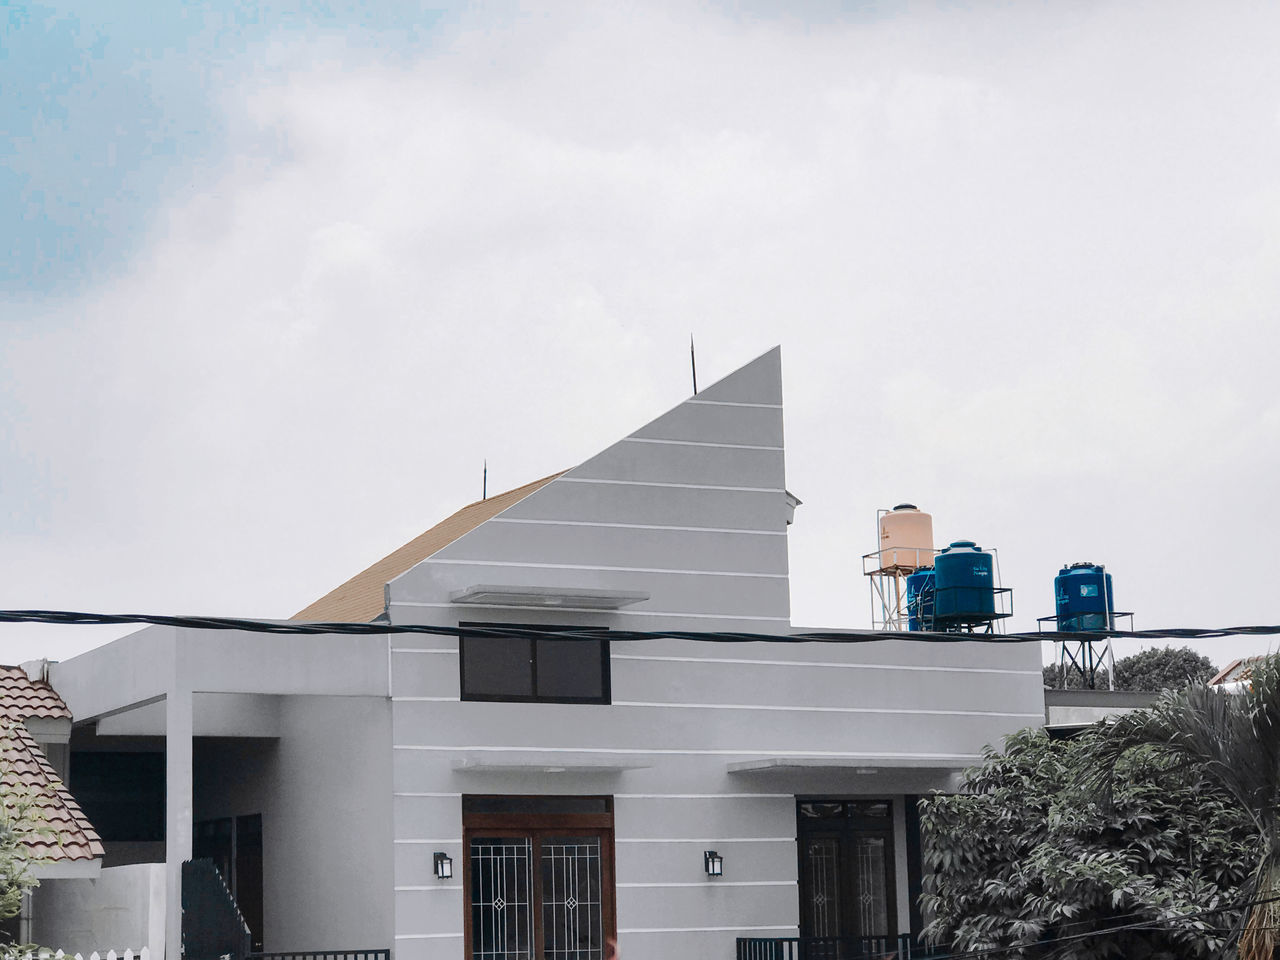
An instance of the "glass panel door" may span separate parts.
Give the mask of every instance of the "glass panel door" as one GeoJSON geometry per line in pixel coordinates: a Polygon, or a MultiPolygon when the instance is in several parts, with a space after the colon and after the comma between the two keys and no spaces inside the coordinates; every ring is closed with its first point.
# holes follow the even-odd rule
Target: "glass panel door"
{"type": "Polygon", "coordinates": [[[611,830],[571,826],[527,828],[511,827],[467,832],[468,953],[469,960],[604,960],[606,939],[614,930],[611,830]]]}
{"type": "Polygon", "coordinates": [[[534,940],[532,898],[532,840],[526,837],[482,838],[472,838],[470,845],[471,868],[470,872],[472,941],[472,955],[475,960],[530,960],[534,940]]]}
{"type": "Polygon", "coordinates": [[[602,960],[604,947],[601,844],[599,835],[573,837],[547,837],[540,840],[543,957],[547,960],[602,960]]]}
{"type": "Polygon", "coordinates": [[[886,837],[879,835],[855,834],[852,839],[852,847],[855,876],[855,886],[858,892],[857,914],[859,934],[864,937],[884,937],[889,935],[889,925],[886,859],[886,837]]]}
{"type": "Polygon", "coordinates": [[[804,893],[808,935],[818,937],[835,937],[841,934],[840,840],[838,836],[830,837],[813,837],[805,841],[805,871],[801,881],[804,893]]]}
{"type": "Polygon", "coordinates": [[[797,804],[800,890],[800,936],[812,939],[806,948],[811,956],[834,957],[888,950],[897,935],[897,926],[891,807],[887,801],[824,800],[807,800],[797,804]]]}

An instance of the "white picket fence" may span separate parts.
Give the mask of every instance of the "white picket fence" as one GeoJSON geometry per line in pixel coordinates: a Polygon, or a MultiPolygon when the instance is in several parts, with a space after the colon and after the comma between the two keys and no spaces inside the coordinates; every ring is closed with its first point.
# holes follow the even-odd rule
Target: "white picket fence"
{"type": "Polygon", "coordinates": [[[150,960],[151,954],[147,946],[136,952],[128,948],[122,953],[118,953],[114,950],[109,950],[104,954],[94,951],[86,957],[82,953],[68,954],[60,949],[56,951],[45,949],[23,953],[17,952],[7,952],[3,954],[4,960],[150,960]]]}

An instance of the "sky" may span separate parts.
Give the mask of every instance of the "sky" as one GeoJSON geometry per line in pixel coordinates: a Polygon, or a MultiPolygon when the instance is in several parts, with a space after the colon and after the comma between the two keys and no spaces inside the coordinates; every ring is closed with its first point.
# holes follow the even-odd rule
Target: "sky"
{"type": "MultiPolygon", "coordinates": [[[[418,4],[289,1],[185,4],[0,4],[0,392],[0,607],[285,618],[480,494],[485,459],[493,492],[575,465],[688,396],[691,333],[702,385],[782,344],[789,488],[803,500],[790,533],[793,624],[806,627],[869,627],[872,610],[859,556],[875,548],[875,510],[908,500],[933,513],[938,545],[965,537],[997,550],[1020,630],[1053,611],[1053,576],[1066,562],[1105,562],[1137,628],[1279,623],[1280,469],[1280,102],[1280,6],[1242,2],[652,2],[418,4]]],[[[119,629],[0,626],[0,660],[63,659],[119,634],[119,629]]],[[[1256,637],[1199,644],[1218,665],[1271,644],[1256,637]]]]}

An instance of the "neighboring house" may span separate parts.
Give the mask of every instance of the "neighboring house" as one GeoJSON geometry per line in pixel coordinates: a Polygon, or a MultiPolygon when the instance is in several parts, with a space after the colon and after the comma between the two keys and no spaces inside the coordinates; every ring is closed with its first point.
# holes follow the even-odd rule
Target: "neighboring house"
{"type": "Polygon", "coordinates": [[[1234,660],[1208,681],[1209,685],[1217,687],[1221,690],[1231,692],[1241,692],[1248,688],[1252,679],[1253,671],[1258,664],[1267,658],[1266,655],[1255,655],[1234,660]]]}
{"type": "MultiPolygon", "coordinates": [[[[298,636],[151,627],[53,667],[53,683],[75,713],[71,786],[103,831],[107,863],[152,860],[167,862],[170,944],[177,942],[180,864],[194,855],[216,861],[256,939],[270,952],[393,946],[397,960],[451,958],[600,960],[605,937],[617,935],[626,958],[732,958],[737,939],[847,935],[841,954],[918,931],[921,871],[915,798],[953,785],[957,774],[1013,729],[1044,722],[1039,647],[979,642],[732,643],[666,639],[603,642],[468,636],[468,624],[791,634],[787,531],[797,500],[785,491],[780,355],[776,348],[573,469],[464,508],[300,612],[297,619],[432,624],[455,628],[458,635],[298,636]],[[126,782],[134,803],[111,807],[126,782]]],[[[849,604],[862,595],[850,562],[849,604]]]]}
{"type": "Polygon", "coordinates": [[[64,785],[72,713],[45,679],[43,661],[24,666],[0,666],[0,775],[8,816],[17,816],[18,803],[28,808],[22,818],[29,824],[23,842],[32,864],[31,873],[41,884],[24,898],[20,915],[5,924],[4,935],[9,942],[53,942],[64,931],[67,918],[60,895],[67,886],[100,877],[103,847],[94,828],[64,785]]]}

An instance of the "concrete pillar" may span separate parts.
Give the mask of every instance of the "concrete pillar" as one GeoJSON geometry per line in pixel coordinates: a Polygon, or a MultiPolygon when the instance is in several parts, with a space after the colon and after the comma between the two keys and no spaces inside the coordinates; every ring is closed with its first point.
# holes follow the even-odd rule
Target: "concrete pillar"
{"type": "Polygon", "coordinates": [[[179,960],[181,953],[182,910],[181,903],[182,864],[192,858],[192,815],[193,807],[192,752],[193,721],[192,712],[192,694],[179,666],[182,661],[179,638],[175,656],[175,674],[166,697],[166,809],[165,960],[179,960]]]}

